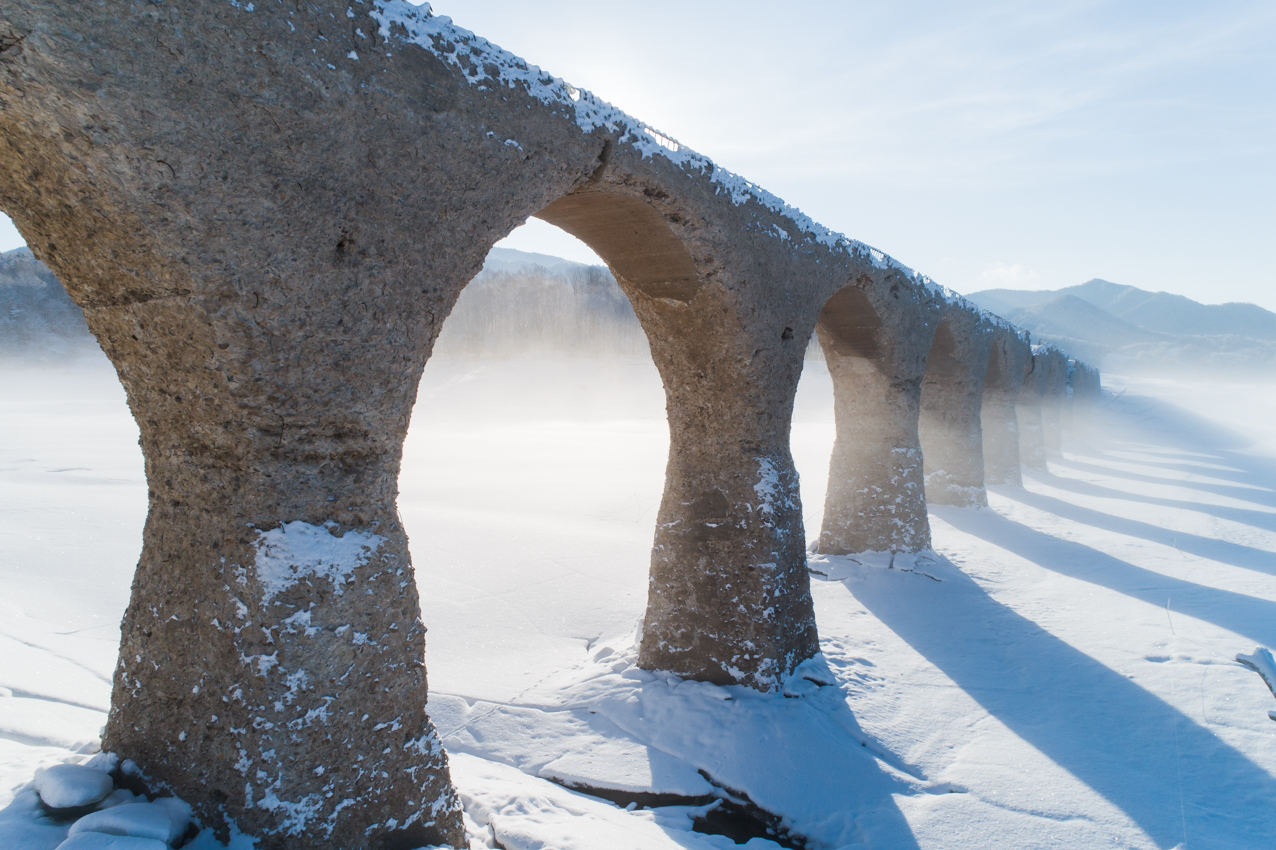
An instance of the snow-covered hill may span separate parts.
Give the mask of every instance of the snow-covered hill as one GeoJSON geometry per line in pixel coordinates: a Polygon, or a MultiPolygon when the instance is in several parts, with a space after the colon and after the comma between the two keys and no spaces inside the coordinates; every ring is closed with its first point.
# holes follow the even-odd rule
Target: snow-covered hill
{"type": "Polygon", "coordinates": [[[1144,372],[1198,372],[1269,373],[1276,368],[1276,315],[1253,304],[1236,303],[1209,305],[1164,292],[1153,292],[1096,279],[1077,286],[1056,290],[1033,291],[1001,289],[985,290],[967,296],[974,302],[1032,332],[1036,340],[1054,343],[1103,368],[1144,372]]]}
{"type": "Polygon", "coordinates": [[[39,360],[78,354],[98,347],[90,334],[81,311],[72,301],[49,268],[36,259],[28,248],[22,247],[0,254],[0,356],[6,359],[39,360]]]}

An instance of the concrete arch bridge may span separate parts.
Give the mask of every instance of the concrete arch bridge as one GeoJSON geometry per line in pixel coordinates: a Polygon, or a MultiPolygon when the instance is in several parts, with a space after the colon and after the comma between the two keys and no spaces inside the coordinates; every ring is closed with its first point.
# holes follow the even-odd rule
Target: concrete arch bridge
{"type": "MultiPolygon", "coordinates": [[[[808,340],[817,333],[834,379],[838,425],[820,550],[922,550],[929,545],[925,503],[985,504],[984,482],[1018,482],[1020,459],[1040,467],[1068,411],[1068,360],[872,248],[827,230],[776,198],[631,117],[429,12],[396,0],[0,1],[0,201],[36,254],[57,272],[116,368],[141,431],[150,507],[123,638],[104,746],[136,762],[150,783],[188,799],[206,824],[234,824],[269,847],[409,847],[460,840],[461,818],[441,747],[425,711],[424,634],[408,548],[395,506],[401,449],[421,372],[446,316],[494,243],[534,215],[582,239],[604,258],[635,307],[666,390],[671,443],[663,501],[656,527],[640,665],[693,678],[770,690],[819,647],[808,585],[798,483],[788,445],[793,400],[808,340]]],[[[1072,402],[1094,396],[1098,375],[1075,363],[1072,402]]]]}

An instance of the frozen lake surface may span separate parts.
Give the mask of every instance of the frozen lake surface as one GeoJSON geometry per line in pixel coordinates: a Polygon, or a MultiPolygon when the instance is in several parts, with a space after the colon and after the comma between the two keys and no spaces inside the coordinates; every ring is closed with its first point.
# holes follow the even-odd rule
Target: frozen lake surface
{"type": "MultiPolygon", "coordinates": [[[[649,360],[527,356],[513,360],[437,360],[426,371],[405,453],[400,506],[411,540],[429,638],[430,709],[447,746],[477,847],[536,848],[730,848],[727,837],[690,832],[694,806],[627,810],[562,784],[697,798],[733,788],[816,848],[1276,848],[1276,703],[1260,677],[1234,657],[1276,643],[1276,396],[1268,387],[1105,378],[1108,395],[1091,440],[1071,443],[1023,488],[993,488],[988,510],[933,509],[935,558],[812,558],[813,588],[823,653],[781,697],[646,674],[633,666],[633,636],[645,604],[647,568],[668,443],[659,378],[649,360]]],[[[103,359],[5,370],[0,375],[0,815],[0,848],[55,848],[68,831],[31,815],[33,771],[91,750],[105,719],[122,615],[141,541],[147,496],[136,432],[115,376],[103,359]]],[[[811,362],[800,388],[793,434],[809,538],[818,533],[833,432],[831,387],[822,363],[811,362]]],[[[755,837],[750,850],[780,845],[755,837]]]]}

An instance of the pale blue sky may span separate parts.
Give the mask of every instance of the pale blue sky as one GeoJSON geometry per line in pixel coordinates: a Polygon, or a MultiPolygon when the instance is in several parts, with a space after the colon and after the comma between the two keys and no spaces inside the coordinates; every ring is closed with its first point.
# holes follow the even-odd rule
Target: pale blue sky
{"type": "MultiPolygon", "coordinates": [[[[996,286],[1055,289],[1097,277],[1214,302],[1243,299],[1276,310],[1276,276],[1269,256],[1276,216],[1276,2],[1003,2],[815,2],[780,4],[695,0],[600,3],[595,0],[437,0],[433,9],[555,74],[599,95],[782,197],[830,227],[874,245],[961,292],[996,286]]],[[[579,244],[543,225],[510,239],[510,246],[587,258],[579,244]]]]}
{"type": "Polygon", "coordinates": [[[1276,230],[1276,2],[856,3],[852,2],[762,3],[689,0],[615,4],[575,1],[439,0],[434,9],[550,71],[594,92],[777,194],[823,223],[876,246],[961,292],[997,286],[1056,289],[1097,277],[1214,302],[1245,299],[1276,310],[1276,276],[1270,255],[1276,230]]]}

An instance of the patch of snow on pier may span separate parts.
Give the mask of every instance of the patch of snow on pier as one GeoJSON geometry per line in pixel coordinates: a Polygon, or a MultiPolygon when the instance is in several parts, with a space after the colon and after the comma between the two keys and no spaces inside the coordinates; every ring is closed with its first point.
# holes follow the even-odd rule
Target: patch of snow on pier
{"type": "Polygon", "coordinates": [[[776,506],[776,499],[781,493],[781,486],[779,473],[774,463],[768,458],[759,458],[759,479],[753,488],[759,499],[759,509],[763,514],[774,515],[776,506]]]}
{"type": "Polygon", "coordinates": [[[347,531],[339,538],[331,532],[336,526],[331,521],[319,526],[296,520],[265,532],[258,532],[256,564],[256,573],[264,591],[263,603],[268,603],[281,592],[301,581],[312,577],[329,579],[339,596],[357,568],[365,565],[385,540],[382,536],[365,532],[347,531]]]}

